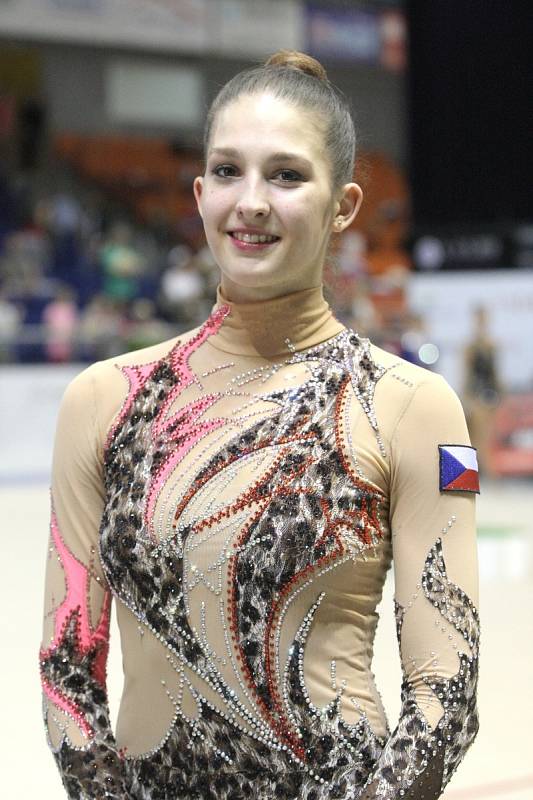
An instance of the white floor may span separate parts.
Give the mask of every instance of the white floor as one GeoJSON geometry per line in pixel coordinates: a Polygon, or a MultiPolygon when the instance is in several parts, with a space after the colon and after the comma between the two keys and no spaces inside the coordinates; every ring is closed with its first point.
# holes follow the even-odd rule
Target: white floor
{"type": "MultiPolygon", "coordinates": [[[[481,731],[446,792],[444,800],[533,800],[533,734],[531,726],[533,704],[533,508],[531,483],[487,486],[478,503],[481,592],[480,605],[482,628],[480,695],[481,731]]],[[[41,718],[37,655],[40,639],[43,572],[48,531],[48,490],[40,486],[0,488],[0,503],[4,525],[1,543],[1,575],[2,641],[4,645],[2,711],[3,796],[13,800],[60,800],[64,795],[51,755],[47,751],[41,718]]],[[[392,615],[392,585],[387,581],[373,667],[392,725],[399,708],[399,666],[392,615]]],[[[120,692],[120,654],[116,651],[117,635],[113,635],[109,669],[109,691],[114,714],[120,692]]]]}

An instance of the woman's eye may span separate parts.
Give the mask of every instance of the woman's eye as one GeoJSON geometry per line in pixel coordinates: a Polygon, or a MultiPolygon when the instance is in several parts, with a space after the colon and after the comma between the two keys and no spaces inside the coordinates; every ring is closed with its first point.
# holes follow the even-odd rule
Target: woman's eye
{"type": "MultiPolygon", "coordinates": [[[[291,183],[301,181],[303,180],[302,175],[294,170],[288,169],[283,169],[275,173],[274,177],[284,183],[291,183]]],[[[212,173],[218,177],[223,178],[230,178],[238,176],[238,171],[235,166],[227,164],[222,164],[214,167],[212,173]]]]}
{"type": "Polygon", "coordinates": [[[213,168],[213,173],[219,177],[233,177],[236,173],[236,168],[231,165],[220,165],[213,168]]]}
{"type": "Polygon", "coordinates": [[[297,172],[293,170],[287,169],[283,169],[285,170],[280,170],[277,174],[280,178],[282,182],[295,182],[300,181],[304,178],[297,172]]]}

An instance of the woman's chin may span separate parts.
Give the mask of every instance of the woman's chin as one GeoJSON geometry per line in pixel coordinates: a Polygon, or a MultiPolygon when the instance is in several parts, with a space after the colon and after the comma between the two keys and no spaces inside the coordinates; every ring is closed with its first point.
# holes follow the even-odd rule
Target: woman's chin
{"type": "Polygon", "coordinates": [[[276,271],[269,269],[266,265],[250,263],[239,268],[233,263],[231,267],[221,266],[219,262],[219,266],[224,280],[237,284],[250,287],[271,285],[282,282],[283,277],[280,271],[276,271]]]}

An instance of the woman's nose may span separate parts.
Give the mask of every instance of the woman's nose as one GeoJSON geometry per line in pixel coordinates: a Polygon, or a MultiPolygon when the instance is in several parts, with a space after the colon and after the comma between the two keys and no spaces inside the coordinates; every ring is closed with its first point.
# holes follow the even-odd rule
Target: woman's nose
{"type": "Polygon", "coordinates": [[[254,218],[267,216],[270,212],[270,206],[266,194],[264,190],[257,181],[254,181],[242,186],[242,192],[236,204],[236,210],[239,217],[244,219],[249,218],[254,218]]]}

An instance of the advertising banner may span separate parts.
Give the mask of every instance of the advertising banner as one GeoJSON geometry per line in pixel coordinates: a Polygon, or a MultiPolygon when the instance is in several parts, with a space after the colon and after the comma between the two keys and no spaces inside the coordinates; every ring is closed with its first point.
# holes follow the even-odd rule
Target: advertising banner
{"type": "Polygon", "coordinates": [[[278,49],[285,48],[302,50],[304,42],[303,8],[300,0],[213,0],[4,0],[0,0],[0,37],[62,41],[99,46],[131,47],[146,50],[191,53],[210,53],[231,56],[262,57],[278,49]]]}
{"type": "Polygon", "coordinates": [[[101,46],[116,46],[139,47],[145,50],[174,50],[182,52],[204,52],[209,46],[209,0],[6,0],[0,3],[0,36],[6,38],[43,39],[53,41],[65,41],[101,46]]]}
{"type": "Polygon", "coordinates": [[[391,71],[402,71],[406,64],[406,24],[404,15],[400,9],[387,9],[343,7],[330,8],[309,1],[305,6],[306,51],[319,59],[349,62],[362,62],[383,67],[391,71]]]}
{"type": "Polygon", "coordinates": [[[380,42],[379,19],[375,12],[365,10],[334,8],[329,9],[311,4],[306,4],[306,22],[308,50],[312,55],[318,58],[379,63],[380,57],[380,42]]]}
{"type": "Polygon", "coordinates": [[[304,46],[304,17],[301,3],[290,0],[244,0],[221,0],[212,4],[210,12],[212,24],[211,42],[210,49],[223,54],[238,56],[254,56],[263,58],[280,49],[302,50],[304,46]]]}

